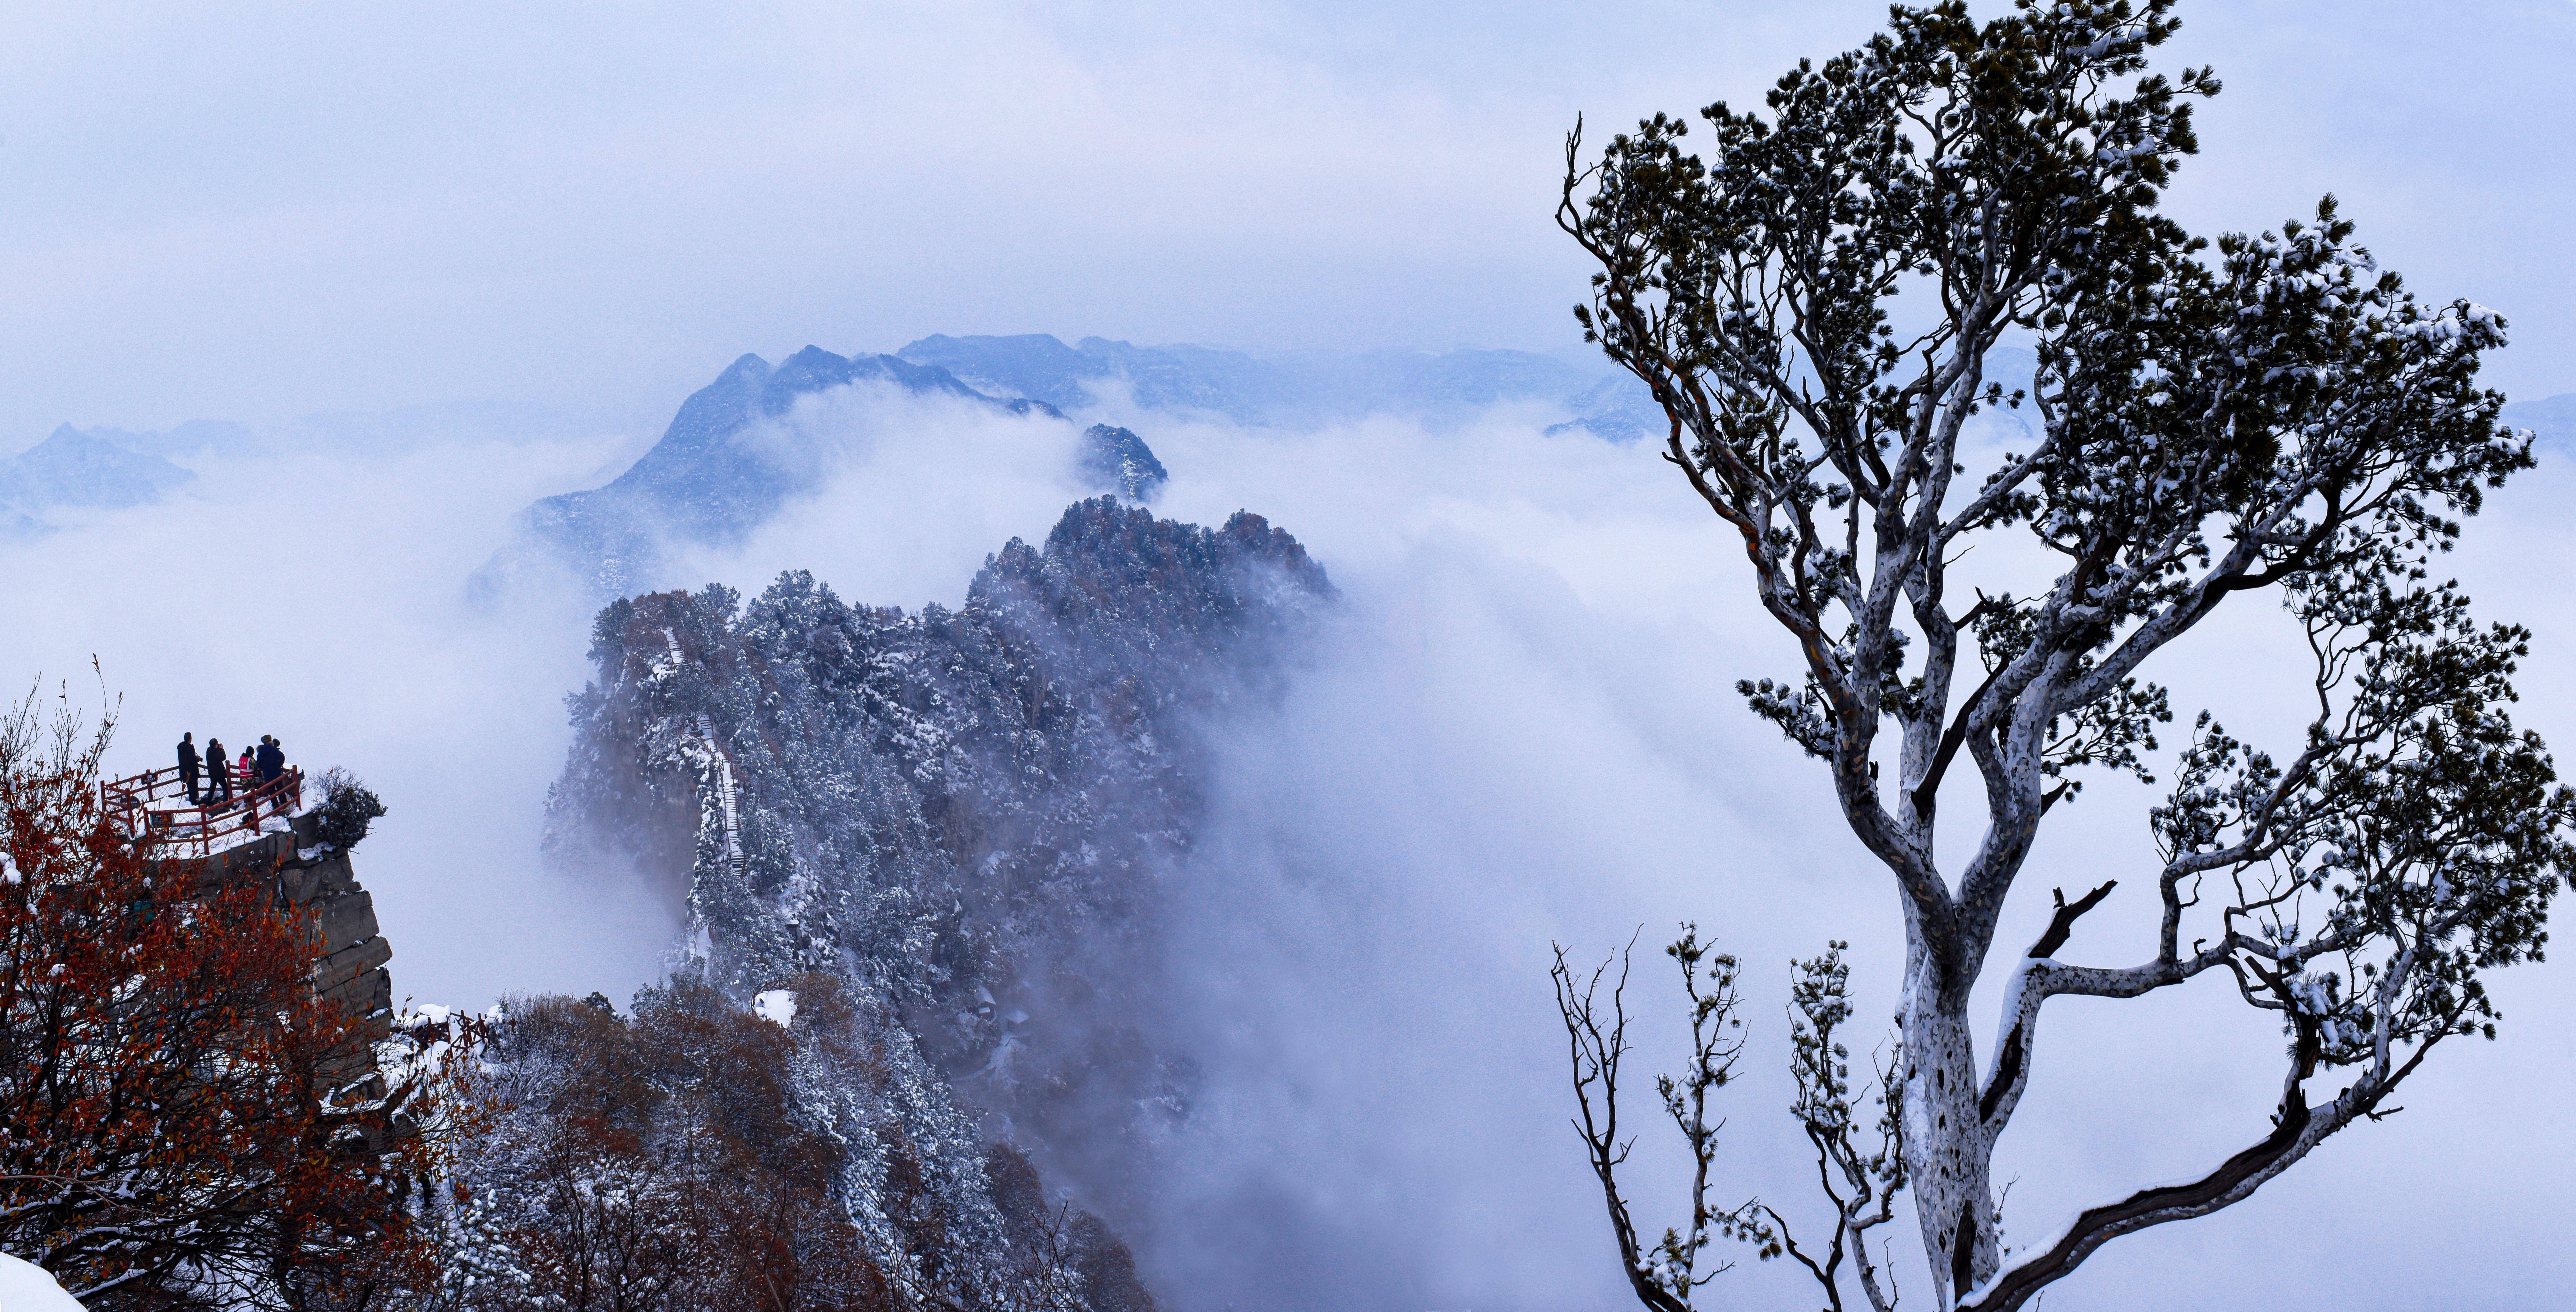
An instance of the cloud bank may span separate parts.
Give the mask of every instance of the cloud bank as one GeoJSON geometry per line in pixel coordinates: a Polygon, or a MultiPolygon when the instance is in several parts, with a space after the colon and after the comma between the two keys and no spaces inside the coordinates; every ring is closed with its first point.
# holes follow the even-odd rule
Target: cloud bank
{"type": "MultiPolygon", "coordinates": [[[[1164,1207],[1137,1245],[1150,1273],[1180,1308],[1595,1308],[1624,1302],[1575,1136],[1544,971],[1551,940],[1597,958],[1638,934],[1639,1073],[1678,1064],[1669,968],[1655,949],[1685,917],[1743,960],[1755,1041],[1726,1103],[1725,1197],[1759,1194],[1797,1217],[1811,1195],[1786,1104],[1784,997],[1789,958],[1849,938],[1863,1041],[1891,1007],[1898,941],[1894,892],[1843,831],[1820,774],[1737,704],[1733,681],[1788,669],[1788,646],[1750,602],[1726,540],[1647,449],[1540,432],[1561,416],[1504,410],[1437,431],[1386,420],[1302,433],[1136,417],[1174,476],[1159,510],[1204,524],[1249,507],[1301,537],[1345,592],[1344,614],[1279,708],[1223,729],[1214,811],[1194,860],[1173,879],[1175,1030],[1202,1062],[1203,1098],[1171,1143],[1164,1207]]],[[[126,698],[119,767],[158,765],[181,727],[240,741],[272,731],[303,761],[349,765],[394,805],[362,859],[409,995],[473,1004],[513,989],[624,992],[656,973],[677,915],[647,890],[557,882],[535,851],[545,789],[563,760],[562,694],[583,680],[588,606],[542,589],[478,610],[462,587],[531,499],[582,482],[624,438],[431,445],[388,459],[311,454],[207,464],[185,500],[90,518],[5,553],[21,602],[0,658],[84,688],[91,651],[126,698]]],[[[2504,976],[2505,1040],[2445,1051],[2391,1122],[2359,1128],[2239,1209],[2115,1244],[2052,1297],[2064,1306],[2515,1304],[2576,1277],[2554,1234],[2576,1191],[2552,1166],[2576,1141],[2552,1091],[2576,1078],[2576,988],[2557,963],[2504,976]]],[[[1045,531],[1072,496],[1054,427],[895,398],[841,395],[799,412],[788,429],[837,454],[838,476],[738,548],[689,557],[675,581],[757,588],[781,567],[811,568],[852,601],[955,604],[987,551],[1045,531]]],[[[2008,1243],[2036,1242],[2073,1209],[2196,1169],[2258,1137],[2277,1082],[2277,1036],[2215,985],[2146,1004],[2060,1002],[2006,1157],[2008,1243]]],[[[2553,462],[2499,496],[2457,560],[2485,614],[2538,629],[2523,718],[2563,745],[2576,739],[2566,652],[2576,619],[2544,564],[2563,552],[2568,475],[2553,462]]],[[[2101,782],[2044,839],[2005,942],[2035,934],[2047,886],[2124,882],[2066,953],[2121,964],[2145,954],[2146,790],[2101,782]]],[[[2258,739],[2289,729],[2258,666],[2286,637],[2273,613],[2237,612],[2161,670],[2183,715],[2205,703],[2258,739]]],[[[1721,1283],[1752,1303],[1805,1296],[1791,1270],[1746,1262],[1721,1283]]],[[[1641,1220],[1675,1214],[1679,1176],[1639,1176],[1641,1220]]],[[[1642,1165],[1674,1157],[1638,1106],[1642,1165]]]]}

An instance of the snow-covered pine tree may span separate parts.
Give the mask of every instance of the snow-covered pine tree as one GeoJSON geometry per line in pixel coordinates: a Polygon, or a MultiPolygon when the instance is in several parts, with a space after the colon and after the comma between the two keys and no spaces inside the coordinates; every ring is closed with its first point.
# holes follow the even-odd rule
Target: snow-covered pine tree
{"type": "Polygon", "coordinates": [[[2016,1309],[2117,1235],[2230,1207],[2387,1100],[2438,1044],[2495,1027],[2481,973],[2538,955],[2575,808],[2539,741],[2507,719],[2524,630],[2474,625],[2458,588],[2428,573],[2488,488],[2531,463],[2529,437],[2496,426],[2501,397],[2475,385],[2481,353],[2504,344],[2504,320],[2468,302],[2422,303],[2373,262],[2329,197],[2311,220],[2206,243],[2155,210],[2178,159],[2196,150],[2189,101],[2219,89],[2208,69],[2153,74],[2147,55],[2176,29],[2172,0],[2024,0],[1982,25],[1956,3],[1901,8],[1867,47],[1786,74],[1755,113],[1710,106],[1700,155],[1677,118],[1650,118],[1588,164],[1569,137],[1560,224],[1599,265],[1581,321],[1610,357],[1649,385],[1668,422],[1667,456],[1742,550],[1759,604],[1795,641],[1799,677],[1743,684],[1753,708],[1824,765],[1852,833],[1901,889],[1908,945],[1899,1012],[1902,1154],[1940,1307],[2016,1309]],[[2041,1056],[2038,1019],[2053,996],[2132,998],[2200,982],[2278,1016],[2289,1041],[2271,1130],[2194,1179],[2104,1202],[2051,1240],[2004,1259],[1990,1162],[2041,1056]],[[2008,962],[2003,1011],[1981,1064],[1968,1010],[2005,906],[2043,823],[2088,766],[2145,775],[2168,698],[2140,673],[2218,608],[2269,596],[2304,631],[2306,668],[2266,671],[2314,713],[2298,738],[2267,753],[2198,718],[2133,869],[2160,902],[2159,928],[2137,965],[2106,969],[2058,961],[2073,926],[2113,885],[2058,905],[2046,934],[2008,962]],[[1976,772],[1983,834],[1955,875],[1935,857],[1941,785],[1962,761],[1976,772]],[[2033,417],[2031,445],[1972,471],[1971,419],[2010,406],[2033,417]],[[2010,334],[2036,347],[2033,373],[1990,377],[2010,334]]]}

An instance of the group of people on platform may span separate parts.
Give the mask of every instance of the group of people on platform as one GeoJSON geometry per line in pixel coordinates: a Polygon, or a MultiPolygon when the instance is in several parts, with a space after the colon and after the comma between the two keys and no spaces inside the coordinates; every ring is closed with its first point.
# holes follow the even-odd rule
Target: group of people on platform
{"type": "Polygon", "coordinates": [[[218,739],[209,738],[201,756],[190,732],[185,732],[177,746],[178,770],[190,805],[221,805],[231,802],[237,790],[246,793],[275,780],[285,771],[285,756],[275,737],[263,734],[256,748],[244,748],[236,762],[227,762],[225,749],[218,739]],[[205,780],[201,798],[200,779],[202,774],[205,780]]]}

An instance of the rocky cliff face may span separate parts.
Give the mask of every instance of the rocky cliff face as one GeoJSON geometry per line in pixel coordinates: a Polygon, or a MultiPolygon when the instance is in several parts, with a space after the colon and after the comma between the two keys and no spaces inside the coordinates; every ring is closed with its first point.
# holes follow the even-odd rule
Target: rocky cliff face
{"type": "Polygon", "coordinates": [[[1190,1064],[1137,1021],[1156,1012],[1160,887],[1194,839],[1205,771],[1200,726],[1274,690],[1333,590],[1295,540],[1245,513],[1210,531],[1102,499],[1075,504],[1040,547],[1013,541],[987,562],[962,607],[906,612],[847,604],[808,574],[788,573],[750,602],[721,587],[619,600],[600,614],[594,635],[598,680],[572,701],[578,741],[552,799],[551,846],[562,860],[637,871],[684,888],[697,932],[687,972],[740,998],[808,972],[830,973],[898,1019],[908,1042],[885,1045],[982,1117],[986,1133],[1025,1146],[1044,1170],[1068,1173],[1115,1223],[1151,1175],[1145,1144],[1190,1103],[1190,1064]]]}
{"type": "Polygon", "coordinates": [[[202,886],[257,881],[274,886],[276,896],[297,913],[308,916],[323,955],[314,970],[314,991],[343,1009],[357,1024],[355,1043],[324,1061],[318,1073],[334,1087],[331,1104],[345,1106],[387,1096],[372,1044],[390,1035],[393,1016],[389,942],[380,934],[371,894],[357,882],[349,852],[321,843],[319,813],[309,811],[295,817],[291,831],[271,832],[212,854],[199,874],[202,886]]]}

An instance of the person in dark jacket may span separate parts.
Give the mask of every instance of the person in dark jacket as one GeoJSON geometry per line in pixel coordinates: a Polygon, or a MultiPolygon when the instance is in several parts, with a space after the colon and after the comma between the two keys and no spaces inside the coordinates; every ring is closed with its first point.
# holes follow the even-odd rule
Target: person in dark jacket
{"type": "Polygon", "coordinates": [[[188,802],[192,807],[199,803],[199,778],[201,766],[201,758],[192,740],[192,732],[183,732],[182,738],[177,746],[177,759],[178,769],[188,802]]]}
{"type": "Polygon", "coordinates": [[[283,772],[284,760],[283,753],[273,736],[264,735],[255,754],[257,780],[262,787],[276,780],[283,772]]]}
{"type": "Polygon", "coordinates": [[[206,747],[205,758],[209,766],[206,804],[213,805],[231,801],[231,772],[221,740],[210,737],[206,747]]]}

